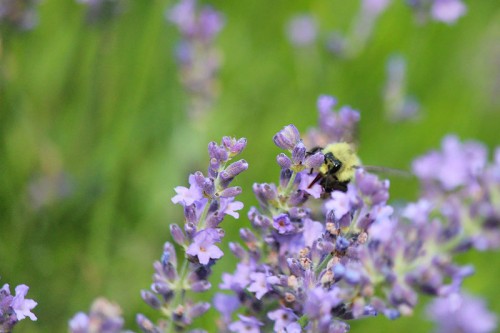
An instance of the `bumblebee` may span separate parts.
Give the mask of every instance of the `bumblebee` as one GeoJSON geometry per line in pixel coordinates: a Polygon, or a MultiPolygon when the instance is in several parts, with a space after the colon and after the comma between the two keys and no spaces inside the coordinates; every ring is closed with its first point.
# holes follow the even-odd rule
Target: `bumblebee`
{"type": "Polygon", "coordinates": [[[320,167],[317,175],[308,188],[319,182],[326,193],[330,193],[333,191],[339,191],[346,192],[348,183],[353,179],[356,169],[361,168],[361,162],[354,149],[349,143],[345,142],[330,143],[325,148],[317,147],[312,149],[308,154],[313,154],[320,151],[324,154],[324,162],[320,167]]]}

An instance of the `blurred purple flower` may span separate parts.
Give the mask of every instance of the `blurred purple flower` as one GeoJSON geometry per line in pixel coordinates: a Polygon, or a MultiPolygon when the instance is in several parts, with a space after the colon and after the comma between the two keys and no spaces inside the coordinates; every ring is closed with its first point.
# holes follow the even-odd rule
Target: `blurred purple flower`
{"type": "Polygon", "coordinates": [[[287,36],[289,40],[294,46],[301,47],[308,46],[312,44],[316,41],[318,28],[316,20],[311,15],[307,14],[303,14],[301,15],[297,15],[291,18],[288,23],[286,29],[287,36]]]}
{"type": "Polygon", "coordinates": [[[239,319],[241,320],[234,322],[229,325],[229,329],[231,332],[244,333],[260,333],[261,331],[259,327],[264,325],[263,323],[256,319],[257,318],[245,316],[238,314],[239,319]]]}
{"type": "Polygon", "coordinates": [[[462,144],[456,136],[449,135],[442,140],[442,152],[438,152],[434,151],[415,160],[413,164],[413,171],[424,183],[430,185],[436,182],[446,190],[453,190],[460,186],[468,185],[472,181],[484,170],[487,160],[487,152],[485,147],[481,143],[470,141],[462,144]]]}
{"type": "Polygon", "coordinates": [[[225,322],[229,323],[231,320],[232,313],[238,309],[240,305],[238,298],[234,295],[228,295],[220,293],[216,293],[214,297],[213,302],[215,309],[221,313],[225,322]]]}
{"type": "Polygon", "coordinates": [[[427,315],[436,323],[437,327],[436,332],[443,333],[465,332],[470,333],[484,333],[493,332],[497,326],[497,318],[493,313],[489,312],[483,300],[474,297],[470,295],[454,293],[446,297],[438,298],[433,301],[427,308],[427,315]]]}
{"type": "Polygon", "coordinates": [[[434,0],[431,11],[432,16],[435,20],[444,22],[450,24],[454,23],[461,17],[466,14],[467,8],[463,2],[459,0],[434,0]]]}
{"type": "Polygon", "coordinates": [[[85,333],[89,332],[104,333],[121,333],[123,328],[124,320],[121,315],[121,310],[119,306],[110,302],[103,298],[98,298],[92,303],[90,311],[88,315],[82,312],[77,313],[69,322],[69,331],[72,333],[85,333]]]}
{"type": "MultiPolygon", "coordinates": [[[[267,314],[268,318],[274,321],[274,332],[281,332],[285,330],[290,324],[294,323],[298,320],[298,316],[289,308],[279,308],[279,309],[272,311],[267,314]]],[[[288,330],[284,331],[288,333],[288,330]]]]}
{"type": "Polygon", "coordinates": [[[246,289],[251,292],[255,293],[257,299],[261,299],[264,295],[270,291],[273,284],[279,283],[279,279],[274,276],[268,276],[267,274],[259,272],[255,272],[250,274],[250,278],[251,282],[250,286],[246,289]]]}

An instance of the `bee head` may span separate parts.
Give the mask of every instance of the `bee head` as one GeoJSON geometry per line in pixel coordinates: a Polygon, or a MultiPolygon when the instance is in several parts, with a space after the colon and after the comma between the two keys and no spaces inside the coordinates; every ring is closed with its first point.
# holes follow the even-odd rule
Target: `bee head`
{"type": "Polygon", "coordinates": [[[324,160],[328,170],[329,175],[330,174],[334,174],[339,171],[342,166],[342,162],[335,157],[333,153],[329,152],[324,155],[324,160]]]}

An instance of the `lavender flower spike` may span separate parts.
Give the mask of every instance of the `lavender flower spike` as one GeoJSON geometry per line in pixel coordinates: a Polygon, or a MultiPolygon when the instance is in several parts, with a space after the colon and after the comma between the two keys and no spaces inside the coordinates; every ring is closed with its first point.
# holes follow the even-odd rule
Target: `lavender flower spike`
{"type": "Polygon", "coordinates": [[[176,57],[179,64],[179,70],[181,82],[190,96],[190,116],[196,119],[208,111],[217,95],[216,82],[217,74],[221,65],[221,57],[218,50],[214,45],[214,41],[224,25],[223,15],[209,6],[199,6],[196,0],[181,0],[166,12],[166,19],[177,27],[181,36],[181,40],[178,44],[176,52],[176,57]]]}

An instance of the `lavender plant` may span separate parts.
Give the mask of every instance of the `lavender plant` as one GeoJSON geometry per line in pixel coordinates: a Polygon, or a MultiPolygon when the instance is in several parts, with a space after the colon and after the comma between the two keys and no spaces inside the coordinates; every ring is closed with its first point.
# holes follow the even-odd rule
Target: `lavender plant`
{"type": "Polygon", "coordinates": [[[172,199],[173,203],[182,205],[184,209],[185,221],[183,228],[175,224],[171,224],[170,229],[174,240],[185,252],[179,265],[174,245],[169,242],[165,243],[162,259],[154,264],[155,272],[151,291],[142,291],[142,297],[153,309],[160,309],[166,318],[155,325],[143,315],[139,314],[136,321],[144,332],[166,332],[187,330],[192,323],[193,319],[202,315],[210,308],[210,304],[206,302],[194,302],[188,293],[197,293],[206,291],[212,287],[208,280],[213,265],[223,256],[223,252],[216,244],[222,241],[225,232],[219,226],[227,215],[239,219],[238,211],[243,208],[243,204],[234,198],[241,193],[241,188],[237,186],[230,186],[235,177],[247,169],[248,165],[245,159],[230,163],[230,161],[240,154],[246,145],[246,140],[223,137],[221,145],[211,142],[208,148],[210,160],[206,177],[201,171],[196,172],[189,177],[190,188],[180,186],[175,188],[177,194],[172,199]]]}
{"type": "Polygon", "coordinates": [[[190,116],[195,118],[206,112],[210,107],[217,93],[216,80],[216,75],[220,67],[221,59],[219,52],[214,45],[214,41],[224,25],[224,20],[222,16],[219,12],[208,6],[199,7],[196,0],[180,0],[177,4],[167,11],[167,19],[178,28],[182,38],[177,47],[176,53],[176,57],[180,67],[180,77],[182,84],[191,97],[190,106],[190,116]]]}
{"type": "MultiPolygon", "coordinates": [[[[140,294],[147,304],[161,313],[162,318],[155,322],[140,313],[135,319],[143,332],[205,332],[193,327],[194,319],[206,313],[212,304],[221,315],[217,323],[219,332],[299,332],[340,333],[349,331],[351,320],[383,315],[390,319],[412,315],[421,293],[437,298],[430,308],[436,321],[443,317],[445,302],[455,302],[455,313],[467,311],[467,297],[460,294],[463,280],[475,273],[472,265],[458,265],[453,258],[457,253],[472,249],[496,249],[500,244],[500,149],[496,150],[494,163],[488,162],[486,147],[476,142],[461,143],[455,136],[445,137],[441,151],[434,151],[415,160],[413,168],[423,187],[419,200],[397,208],[388,203],[390,182],[366,171],[359,165],[353,166],[355,171],[345,190],[329,191],[316,180],[326,161],[323,150],[310,148],[333,142],[350,142],[360,117],[359,112],[347,106],[335,110],[337,100],[330,96],[321,96],[318,101],[319,127],[311,130],[303,137],[294,125],[287,125],[273,137],[274,144],[285,151],[277,156],[280,177],[277,183],[255,183],[252,189],[260,206],[250,208],[247,214],[250,224],[239,230],[240,241],[231,241],[228,246],[238,262],[234,271],[223,273],[218,292],[210,303],[199,301],[196,295],[212,288],[209,278],[214,266],[224,255],[218,244],[225,238],[221,223],[228,214],[237,219],[244,204],[234,199],[242,192],[240,187],[232,185],[233,179],[249,167],[245,160],[232,161],[246,147],[246,140],[224,137],[221,144],[210,143],[208,148],[210,160],[206,175],[199,171],[189,175],[189,187],[177,186],[172,202],[184,207],[184,225],[170,224],[174,244],[166,242],[161,260],[154,263],[153,285],[140,294]]],[[[105,332],[123,332],[118,310],[104,311],[93,305],[90,315],[78,314],[70,323],[71,332],[87,332],[79,329],[97,321],[101,328],[107,323],[114,328],[105,332]]],[[[470,306],[487,319],[470,332],[489,333],[496,325],[496,318],[474,302],[470,306]]],[[[452,332],[442,325],[439,332],[452,332]]],[[[466,327],[458,322],[452,327],[466,327]]]]}
{"type": "MultiPolygon", "coordinates": [[[[239,262],[233,274],[224,274],[220,288],[231,290],[235,296],[230,301],[220,302],[217,308],[225,319],[220,322],[222,331],[245,332],[275,331],[280,332],[349,332],[349,320],[382,314],[391,319],[411,315],[417,303],[419,293],[443,297],[459,292],[463,279],[473,274],[473,267],[469,265],[461,266],[452,261],[456,253],[473,247],[481,249],[498,247],[498,202],[498,161],[488,166],[484,147],[468,143],[463,146],[455,139],[447,146],[444,154],[432,153],[415,161],[416,174],[425,185],[421,200],[398,210],[388,204],[389,182],[359,168],[346,192],[336,191],[327,196],[318,185],[311,186],[311,170],[324,162],[321,153],[309,154],[296,127],[289,124],[274,137],[275,145],[289,152],[291,156],[281,154],[276,158],[281,169],[279,184],[254,184],[253,189],[261,207],[252,207],[248,214],[253,229],[241,228],[240,233],[243,244],[231,243],[231,248],[239,262]],[[456,172],[444,170],[457,160],[461,163],[456,172]],[[232,311],[238,311],[238,321],[228,322],[232,311]],[[438,165],[437,178],[425,173],[438,165]],[[447,181],[453,184],[453,188],[440,186],[447,181]]],[[[331,112],[336,100],[326,96],[319,99],[321,129],[310,132],[307,141],[310,146],[321,145],[332,140],[342,141],[352,136],[351,130],[359,119],[359,113],[345,106],[337,113],[331,112]]]]}

